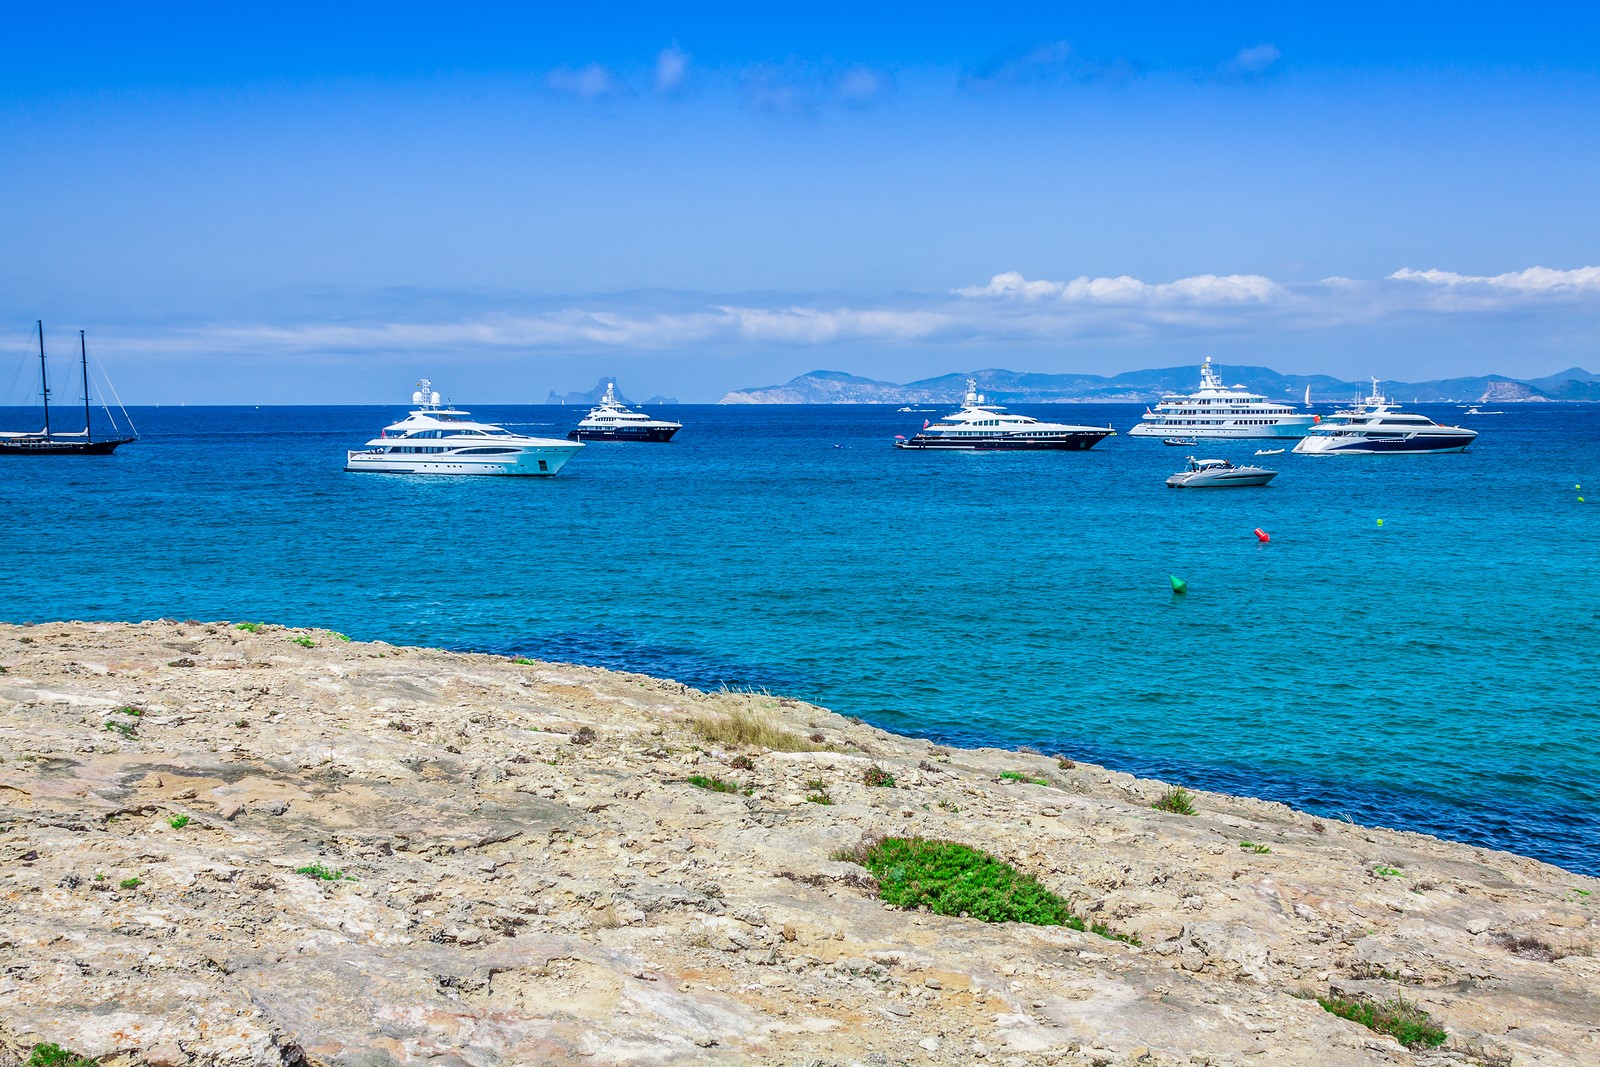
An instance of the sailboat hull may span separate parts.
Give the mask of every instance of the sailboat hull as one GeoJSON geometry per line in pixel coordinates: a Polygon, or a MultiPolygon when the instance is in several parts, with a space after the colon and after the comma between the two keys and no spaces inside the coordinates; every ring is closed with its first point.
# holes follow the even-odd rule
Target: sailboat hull
{"type": "Polygon", "coordinates": [[[119,445],[130,443],[135,439],[131,437],[112,438],[90,441],[74,440],[40,436],[0,438],[0,455],[111,455],[119,445]]]}

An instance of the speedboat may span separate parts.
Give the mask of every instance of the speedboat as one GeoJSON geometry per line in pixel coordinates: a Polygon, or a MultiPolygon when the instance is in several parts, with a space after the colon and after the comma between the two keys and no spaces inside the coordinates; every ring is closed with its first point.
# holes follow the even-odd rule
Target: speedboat
{"type": "Polygon", "coordinates": [[[1470,415],[1493,415],[1504,414],[1504,411],[1496,410],[1484,411],[1480,409],[1476,405],[1467,409],[1463,414],[1470,415]]]}
{"type": "Polygon", "coordinates": [[[1266,486],[1279,472],[1254,466],[1237,466],[1225,459],[1197,459],[1189,456],[1186,469],[1173,474],[1166,481],[1166,486],[1175,488],[1234,487],[1266,486]]]}
{"type": "Polygon", "coordinates": [[[1116,435],[1113,428],[1050,423],[1007,412],[1004,407],[987,403],[985,397],[977,392],[976,380],[969,379],[962,408],[934,423],[924,422],[924,429],[909,439],[896,434],[895,447],[904,449],[939,450],[1087,450],[1106,437],[1116,435]]]}
{"type": "Polygon", "coordinates": [[[1130,436],[1163,437],[1175,434],[1193,438],[1297,438],[1303,436],[1315,421],[1314,415],[1297,411],[1294,405],[1272,400],[1263,395],[1248,392],[1243,385],[1224,386],[1208,356],[1202,365],[1200,389],[1192,394],[1168,394],[1152,410],[1147,410],[1139,424],[1130,430],[1130,436]]]}
{"type": "Polygon", "coordinates": [[[1191,447],[1195,446],[1199,443],[1197,439],[1177,437],[1163,439],[1163,444],[1167,446],[1178,447],[1191,447]]]}
{"type": "Polygon", "coordinates": [[[594,440],[619,441],[668,442],[681,427],[681,423],[654,419],[642,413],[629,410],[616,398],[614,382],[608,381],[602,399],[576,427],[567,433],[568,439],[576,441],[594,440]]]}
{"type": "Polygon", "coordinates": [[[1459,427],[1441,425],[1426,416],[1400,411],[1396,402],[1382,394],[1378,379],[1372,379],[1373,393],[1366,398],[1357,401],[1348,409],[1336,412],[1319,423],[1294,447],[1294,452],[1312,455],[1350,454],[1431,454],[1463,452],[1478,435],[1476,431],[1459,427]]]}
{"type": "Polygon", "coordinates": [[[431,381],[422,379],[411,399],[417,406],[405,419],[385,427],[378,439],[369,440],[365,449],[348,451],[345,471],[410,474],[554,476],[582,447],[582,443],[520,435],[491,424],[471,420],[468,412],[440,402],[440,394],[432,389],[431,381]]]}

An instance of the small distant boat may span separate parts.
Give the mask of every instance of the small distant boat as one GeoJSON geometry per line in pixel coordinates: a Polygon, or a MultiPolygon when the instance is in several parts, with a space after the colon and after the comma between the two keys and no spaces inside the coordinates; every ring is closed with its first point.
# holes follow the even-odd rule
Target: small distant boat
{"type": "Polygon", "coordinates": [[[897,409],[897,412],[904,413],[929,413],[938,410],[934,408],[922,407],[904,406],[897,409]]]}
{"type": "Polygon", "coordinates": [[[1463,413],[1469,415],[1494,415],[1503,414],[1506,412],[1499,410],[1483,411],[1476,406],[1472,406],[1463,413]]]}
{"type": "Polygon", "coordinates": [[[90,388],[84,332],[80,330],[80,352],[82,371],[84,414],[84,427],[81,432],[53,430],[50,419],[50,392],[41,319],[38,325],[41,396],[43,404],[43,429],[38,431],[0,432],[0,455],[111,455],[118,446],[138,440],[126,408],[122,408],[124,418],[129,424],[129,431],[124,434],[111,415],[108,406],[102,405],[113,426],[113,434],[97,439],[93,437],[90,415],[90,388]]]}
{"type": "Polygon", "coordinates": [[[1174,437],[1164,439],[1163,444],[1167,446],[1180,447],[1193,447],[1198,445],[1198,440],[1189,438],[1174,437]]]}
{"type": "Polygon", "coordinates": [[[1283,448],[1279,448],[1275,449],[1263,449],[1255,451],[1255,455],[1259,456],[1283,454],[1286,450],[1283,448]]]}
{"type": "Polygon", "coordinates": [[[1187,468],[1170,476],[1166,481],[1166,486],[1175,488],[1234,487],[1266,486],[1279,472],[1253,466],[1237,466],[1225,459],[1197,459],[1189,456],[1187,468]]]}

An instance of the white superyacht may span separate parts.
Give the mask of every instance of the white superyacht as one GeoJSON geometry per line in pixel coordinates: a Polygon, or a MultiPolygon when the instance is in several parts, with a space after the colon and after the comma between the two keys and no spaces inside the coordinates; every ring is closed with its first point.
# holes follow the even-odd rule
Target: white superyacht
{"type": "Polygon", "coordinates": [[[616,396],[614,382],[607,382],[604,395],[600,401],[578,425],[567,433],[569,440],[668,442],[682,426],[679,422],[654,419],[643,413],[627,409],[616,396]]]}
{"type": "Polygon", "coordinates": [[[983,451],[1008,450],[1087,450],[1106,437],[1116,435],[1113,428],[1049,423],[1006,411],[1004,407],[987,403],[985,397],[977,392],[976,380],[969,379],[962,409],[933,423],[925,423],[924,428],[910,439],[896,434],[895,446],[902,449],[983,451]]]}
{"type": "Polygon", "coordinates": [[[1294,453],[1314,455],[1431,454],[1464,452],[1478,435],[1476,431],[1460,427],[1441,425],[1424,415],[1399,411],[1397,402],[1382,393],[1379,381],[1373,378],[1371,395],[1324,419],[1294,446],[1294,453]]]}
{"type": "Polygon", "coordinates": [[[1247,391],[1243,385],[1224,386],[1207,356],[1201,368],[1200,389],[1193,394],[1172,394],[1165,396],[1153,411],[1147,410],[1140,424],[1130,430],[1130,436],[1169,438],[1211,439],[1302,438],[1316,421],[1316,416],[1298,411],[1295,406],[1247,391]]]}
{"type": "Polygon", "coordinates": [[[444,404],[428,379],[422,379],[411,401],[418,406],[403,420],[385,427],[378,439],[369,440],[365,449],[348,451],[345,471],[407,474],[553,476],[584,446],[581,442],[523,436],[492,424],[470,420],[468,412],[444,404]]]}

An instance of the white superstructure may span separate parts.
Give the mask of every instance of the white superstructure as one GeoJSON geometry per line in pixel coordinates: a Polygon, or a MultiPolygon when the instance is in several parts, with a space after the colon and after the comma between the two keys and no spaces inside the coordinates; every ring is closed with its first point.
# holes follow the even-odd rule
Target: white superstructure
{"type": "Polygon", "coordinates": [[[910,439],[897,435],[895,445],[904,449],[957,450],[1087,450],[1104,438],[1116,434],[1112,428],[1048,423],[1026,416],[1007,412],[1004,407],[986,403],[986,398],[978,393],[976,381],[969,379],[962,409],[930,424],[910,439]]]}
{"type": "Polygon", "coordinates": [[[554,476],[583,445],[579,442],[524,436],[491,424],[470,420],[468,412],[441,403],[429,380],[423,378],[411,400],[418,406],[403,420],[385,427],[378,439],[369,440],[365,449],[348,451],[345,471],[410,474],[554,476]]]}
{"type": "Polygon", "coordinates": [[[1207,356],[1202,366],[1200,389],[1193,394],[1173,394],[1165,396],[1153,411],[1147,410],[1140,424],[1131,429],[1129,436],[1205,438],[1301,438],[1316,421],[1312,414],[1300,412],[1294,405],[1272,400],[1263,395],[1249,392],[1242,385],[1224,386],[1207,356]]]}
{"type": "Polygon", "coordinates": [[[1351,454],[1432,454],[1464,451],[1478,435],[1476,430],[1440,425],[1424,415],[1399,411],[1396,402],[1383,394],[1378,379],[1372,379],[1373,394],[1322,420],[1294,448],[1295,453],[1315,455],[1351,454]]]}

